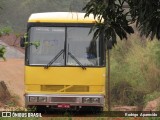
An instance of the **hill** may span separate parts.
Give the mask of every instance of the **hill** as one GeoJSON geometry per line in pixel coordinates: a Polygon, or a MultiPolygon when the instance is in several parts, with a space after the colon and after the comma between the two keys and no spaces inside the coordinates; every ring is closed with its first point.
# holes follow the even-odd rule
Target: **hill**
{"type": "Polygon", "coordinates": [[[83,6],[85,5],[87,0],[1,0],[0,4],[2,8],[0,11],[0,25],[3,26],[10,26],[15,32],[19,32],[23,31],[24,32],[26,28],[26,26],[27,20],[30,15],[30,14],[34,13],[45,12],[62,12],[67,11],[65,12],[71,11],[78,12],[82,11],[83,6]]]}

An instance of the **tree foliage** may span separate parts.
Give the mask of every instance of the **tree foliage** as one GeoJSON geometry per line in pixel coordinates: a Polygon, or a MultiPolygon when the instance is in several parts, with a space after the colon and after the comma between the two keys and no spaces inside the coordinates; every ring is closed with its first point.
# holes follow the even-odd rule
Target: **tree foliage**
{"type": "Polygon", "coordinates": [[[130,8],[130,12],[132,19],[132,21],[135,21],[137,26],[141,32],[141,35],[145,35],[146,37],[150,36],[151,39],[153,39],[155,35],[156,37],[156,38],[160,40],[160,0],[130,0],[126,1],[128,2],[130,8]]]}
{"type": "Polygon", "coordinates": [[[104,37],[106,42],[106,46],[108,44],[108,40],[111,40],[112,44],[113,45],[117,43],[116,38],[116,34],[122,39],[126,38],[127,40],[127,33],[129,33],[129,34],[134,32],[131,26],[129,26],[129,21],[127,18],[127,13],[124,14],[124,8],[122,7],[124,3],[125,2],[118,1],[116,4],[115,0],[106,1],[104,0],[91,0],[88,3],[84,8],[84,9],[86,12],[86,16],[88,16],[92,13],[94,16],[94,17],[98,19],[98,21],[95,28],[97,27],[98,28],[95,32],[94,36],[97,37],[100,33],[104,32],[104,37]],[[101,21],[104,20],[103,22],[101,21]]]}
{"type": "Polygon", "coordinates": [[[103,32],[104,33],[104,37],[107,45],[111,42],[108,41],[111,41],[112,45],[116,44],[117,42],[116,35],[118,35],[121,40],[125,38],[126,40],[127,38],[127,34],[135,33],[131,25],[129,25],[135,22],[137,26],[140,31],[141,31],[141,35],[145,35],[147,38],[149,35],[152,40],[156,34],[156,39],[160,39],[160,0],[111,0],[90,0],[87,4],[87,5],[82,9],[86,11],[86,16],[88,16],[92,13],[97,20],[95,27],[96,28],[97,28],[94,34],[94,37],[96,37],[103,32]],[[129,11],[127,13],[125,10],[124,5],[126,5],[126,3],[129,7],[129,11]],[[131,15],[131,18],[129,19],[128,15],[131,15]]]}

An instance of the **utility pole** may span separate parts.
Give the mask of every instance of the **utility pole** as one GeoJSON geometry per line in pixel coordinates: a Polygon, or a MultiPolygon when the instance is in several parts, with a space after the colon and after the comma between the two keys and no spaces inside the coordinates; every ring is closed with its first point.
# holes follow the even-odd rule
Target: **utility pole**
{"type": "MultiPolygon", "coordinates": [[[[110,51],[112,48],[112,39],[111,37],[108,41],[107,39],[107,56],[108,60],[107,58],[108,64],[108,70],[107,77],[108,83],[106,80],[106,84],[108,85],[106,85],[108,89],[105,90],[108,90],[108,111],[111,111],[111,97],[110,84],[110,51]]],[[[105,0],[103,1],[107,8],[108,6],[109,0],[105,0]]],[[[104,23],[108,22],[104,20],[104,23]]]]}
{"type": "Polygon", "coordinates": [[[107,50],[107,54],[108,60],[107,59],[108,63],[108,76],[107,74],[108,82],[108,111],[112,110],[111,109],[111,98],[109,97],[111,97],[110,84],[110,49],[107,50]]]}
{"type": "Polygon", "coordinates": [[[111,111],[111,96],[110,83],[110,51],[112,48],[112,39],[109,39],[107,43],[107,56],[108,60],[107,58],[108,64],[108,71],[107,75],[108,85],[107,83],[108,89],[108,111],[111,111]]]}

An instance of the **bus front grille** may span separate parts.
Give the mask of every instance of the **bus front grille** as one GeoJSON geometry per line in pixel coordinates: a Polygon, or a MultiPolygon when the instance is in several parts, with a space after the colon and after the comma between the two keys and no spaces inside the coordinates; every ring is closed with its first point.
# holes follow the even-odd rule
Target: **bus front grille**
{"type": "Polygon", "coordinates": [[[60,92],[89,92],[89,86],[83,85],[41,85],[41,91],[45,91],[60,92]]]}
{"type": "Polygon", "coordinates": [[[67,103],[71,102],[69,103],[73,102],[76,102],[77,100],[77,98],[75,97],[52,97],[51,100],[51,102],[60,102],[58,103],[63,102],[69,102],[67,103]]]}

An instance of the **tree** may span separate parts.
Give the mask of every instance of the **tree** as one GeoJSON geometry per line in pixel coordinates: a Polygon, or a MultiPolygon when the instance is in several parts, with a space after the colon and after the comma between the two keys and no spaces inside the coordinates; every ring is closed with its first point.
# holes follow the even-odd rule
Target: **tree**
{"type": "Polygon", "coordinates": [[[90,0],[83,9],[83,10],[87,11],[85,16],[90,16],[88,15],[93,14],[96,19],[97,17],[97,22],[92,30],[96,28],[97,28],[95,32],[94,33],[94,37],[97,37],[101,32],[102,34],[103,31],[106,44],[107,46],[110,42],[108,41],[111,41],[112,45],[116,44],[117,42],[116,36],[118,35],[121,40],[125,38],[126,40],[127,38],[127,34],[135,33],[131,25],[132,23],[136,23],[136,25],[140,31],[141,35],[145,35],[147,37],[151,37],[149,38],[153,39],[155,35],[158,40],[160,39],[160,0],[90,0]],[[127,4],[129,8],[129,12],[125,12],[125,10],[124,5],[127,4]],[[128,17],[130,14],[131,18],[129,19],[128,17]]]}
{"type": "Polygon", "coordinates": [[[145,35],[146,37],[150,37],[152,41],[155,35],[158,40],[160,39],[160,0],[90,0],[86,5],[83,10],[87,11],[85,16],[90,16],[88,15],[93,14],[97,21],[95,25],[92,29],[93,30],[90,31],[95,30],[94,34],[94,38],[98,37],[99,35],[103,33],[104,39],[106,46],[108,49],[108,77],[108,111],[112,110],[111,109],[111,106],[110,101],[111,103],[110,96],[110,64],[109,49],[111,49],[110,44],[114,46],[117,42],[117,37],[118,35],[121,40],[123,39],[127,39],[127,34],[131,34],[135,32],[134,31],[131,25],[131,24],[136,23],[136,25],[140,31],[141,35],[145,35]],[[126,4],[129,8],[129,10],[130,11],[126,12],[124,7],[126,4]],[[128,17],[130,14],[131,18],[128,17]]]}
{"type": "Polygon", "coordinates": [[[129,3],[131,18],[132,16],[132,21],[135,22],[141,33],[141,35],[145,35],[147,37],[151,37],[149,38],[153,39],[155,35],[157,39],[160,40],[160,0],[127,0],[128,5],[129,3]]]}

